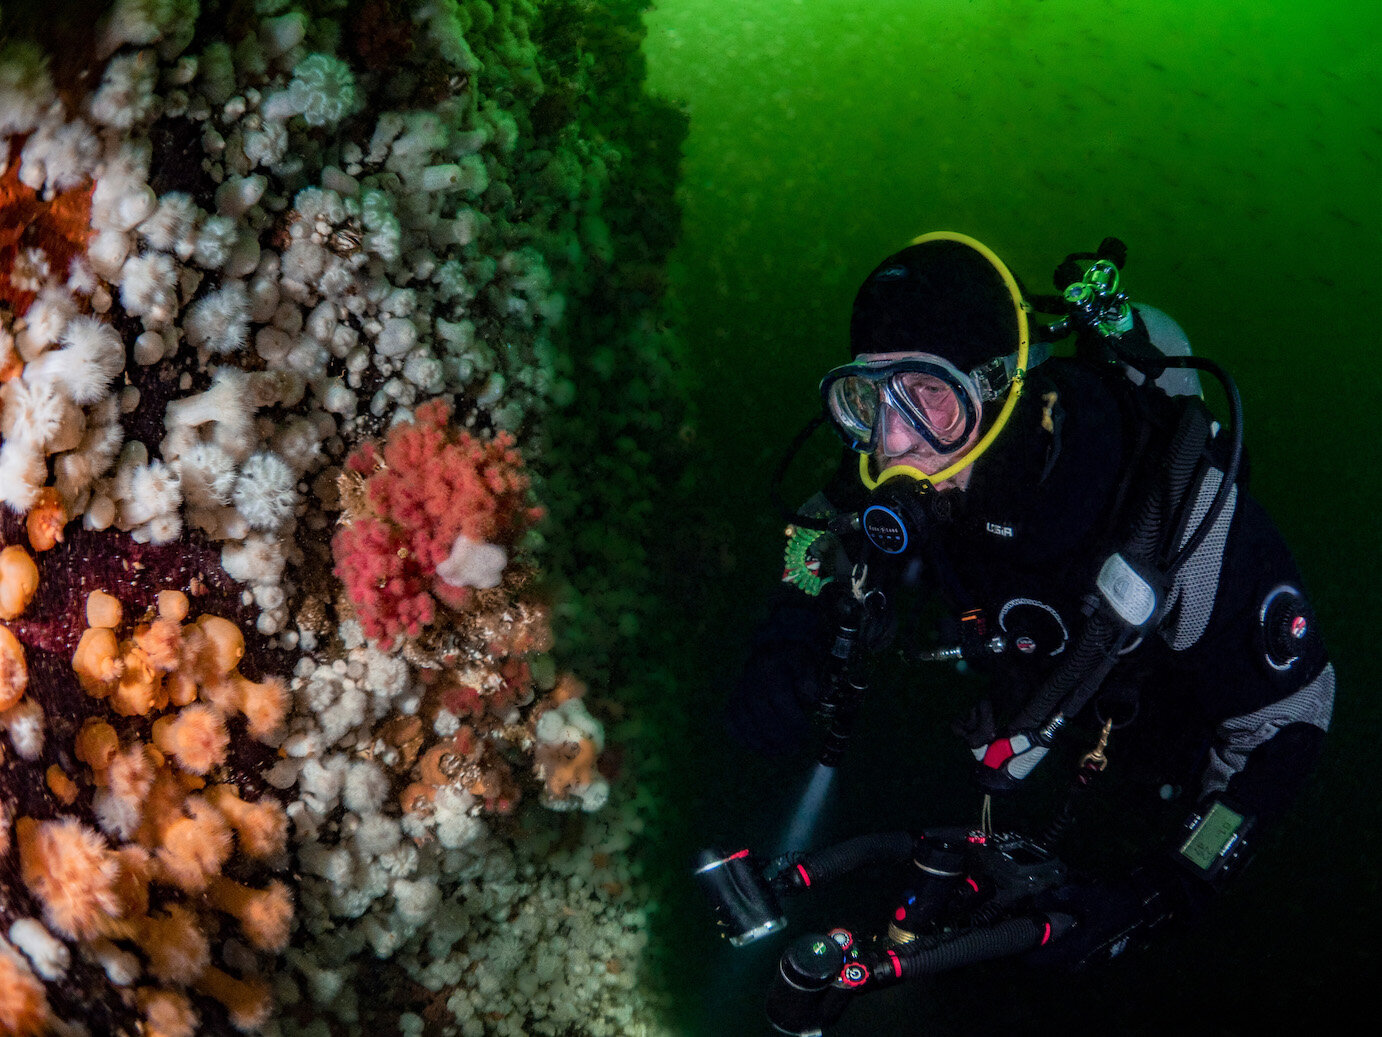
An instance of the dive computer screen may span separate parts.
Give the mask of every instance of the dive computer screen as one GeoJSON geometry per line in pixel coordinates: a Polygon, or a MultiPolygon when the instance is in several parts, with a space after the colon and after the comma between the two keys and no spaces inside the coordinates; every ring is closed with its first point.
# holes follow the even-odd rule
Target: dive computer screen
{"type": "Polygon", "coordinates": [[[1180,848],[1180,855],[1203,871],[1211,871],[1221,856],[1229,847],[1242,826],[1245,817],[1220,802],[1215,802],[1207,811],[1180,848]]]}

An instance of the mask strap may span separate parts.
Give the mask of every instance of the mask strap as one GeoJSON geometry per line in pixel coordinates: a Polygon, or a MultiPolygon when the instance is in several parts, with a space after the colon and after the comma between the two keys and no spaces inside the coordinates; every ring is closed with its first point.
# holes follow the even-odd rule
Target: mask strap
{"type": "MultiPolygon", "coordinates": [[[[1006,356],[993,359],[971,370],[968,374],[978,388],[981,400],[986,403],[995,400],[1009,388],[1019,368],[1018,356],[1016,352],[1006,356]]],[[[1049,343],[1040,342],[1030,345],[1026,370],[1031,370],[1049,358],[1051,351],[1049,343]]]]}

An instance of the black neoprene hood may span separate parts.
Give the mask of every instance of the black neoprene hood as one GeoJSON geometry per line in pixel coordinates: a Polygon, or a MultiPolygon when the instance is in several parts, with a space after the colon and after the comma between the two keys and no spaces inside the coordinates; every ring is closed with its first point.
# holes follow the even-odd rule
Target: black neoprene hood
{"type": "Polygon", "coordinates": [[[1012,298],[1002,276],[986,256],[963,242],[941,239],[912,245],[887,258],[866,278],[855,297],[850,322],[851,355],[904,351],[929,353],[946,359],[965,372],[995,357],[1011,354],[1019,347],[1019,325],[1012,298]]]}

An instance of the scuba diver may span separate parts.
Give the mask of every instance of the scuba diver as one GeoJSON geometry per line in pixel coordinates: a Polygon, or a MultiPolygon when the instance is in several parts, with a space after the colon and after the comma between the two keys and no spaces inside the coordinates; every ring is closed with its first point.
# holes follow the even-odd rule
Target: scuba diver
{"type": "MultiPolygon", "coordinates": [[[[808,745],[822,717],[827,728],[822,764],[839,764],[872,664],[889,647],[913,668],[944,660],[985,677],[983,698],[954,724],[973,758],[978,805],[974,827],[861,841],[829,859],[794,856],[769,863],[708,850],[697,873],[728,876],[717,901],[762,893],[769,906],[728,934],[744,941],[778,927],[776,895],[809,886],[816,867],[834,877],[868,860],[911,858],[928,877],[961,875],[976,844],[995,849],[1009,871],[1025,860],[1053,863],[1007,904],[1038,919],[1028,961],[1078,969],[1109,959],[1170,919],[1193,919],[1244,864],[1313,770],[1331,717],[1335,677],[1290,551],[1263,508],[1248,493],[1237,390],[1218,366],[1192,354],[1178,325],[1159,310],[1131,303],[1117,285],[1127,249],[1110,237],[1097,252],[1072,255],[1056,271],[1057,296],[1030,296],[991,249],[959,233],[927,233],[876,266],[855,295],[849,330],[852,359],[823,376],[823,415],[849,448],[832,482],[789,517],[786,572],[726,709],[730,732],[751,749],[773,755],[808,745]],[[1019,813],[1024,790],[1043,784],[1069,791],[1018,847],[992,832],[993,812],[1019,813]],[[1232,416],[1219,423],[1200,397],[1199,372],[1220,378],[1232,416]],[[1100,798],[1106,783],[1118,787],[1116,809],[1100,798]],[[1074,347],[1054,356],[1050,344],[1069,338],[1074,347]]],[[[814,968],[822,991],[863,986],[855,938],[830,934],[848,953],[843,972],[833,947],[817,939],[783,955],[784,989],[800,1002],[814,968]]],[[[871,974],[905,978],[904,946],[926,931],[933,947],[959,925],[921,918],[912,894],[870,959],[871,974]]],[[[812,1034],[841,1007],[778,1008],[777,1032],[812,1034]]]]}

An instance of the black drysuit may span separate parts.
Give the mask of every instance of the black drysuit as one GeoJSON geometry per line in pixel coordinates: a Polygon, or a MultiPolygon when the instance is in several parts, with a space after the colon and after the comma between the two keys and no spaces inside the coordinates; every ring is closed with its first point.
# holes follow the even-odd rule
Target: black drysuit
{"type": "MultiPolygon", "coordinates": [[[[955,614],[979,609],[989,634],[1001,634],[1009,648],[992,665],[989,698],[1000,723],[1033,694],[1079,635],[1100,564],[1116,549],[1150,474],[1165,455],[1173,404],[1156,389],[1134,387],[1120,369],[1055,357],[1033,371],[1010,424],[975,466],[967,490],[953,492],[953,516],[901,559],[871,554],[869,580],[894,601],[914,593],[938,595],[955,614]]],[[[1135,774],[1174,803],[1140,825],[1145,861],[1164,862],[1189,809],[1223,795],[1257,819],[1259,833],[1287,808],[1317,760],[1332,709],[1335,676],[1307,605],[1304,632],[1285,652],[1271,652],[1262,617],[1263,604],[1283,588],[1302,588],[1290,552],[1264,510],[1247,494],[1242,473],[1222,511],[1166,591],[1172,604],[1164,619],[1120,659],[1097,697],[1064,733],[1091,742],[1105,718],[1115,720],[1116,769],[1135,774]]],[[[748,665],[727,706],[730,729],[747,745],[766,751],[790,749],[806,737],[830,623],[822,602],[785,583],[767,621],[757,631],[748,665]]],[[[1183,544],[1202,517],[1222,472],[1211,463],[1227,436],[1221,432],[1205,451],[1209,476],[1192,491],[1178,529],[1167,528],[1167,540],[1183,544]]],[[[863,491],[850,462],[825,494],[838,512],[857,510],[863,491]]],[[[1202,900],[1195,881],[1166,879],[1176,890],[1165,899],[1179,911],[1202,900]]],[[[893,641],[904,651],[935,636],[903,622],[893,641]]]]}

